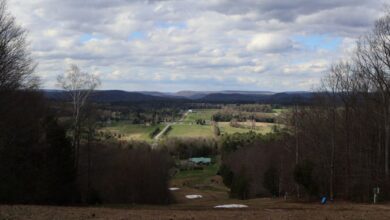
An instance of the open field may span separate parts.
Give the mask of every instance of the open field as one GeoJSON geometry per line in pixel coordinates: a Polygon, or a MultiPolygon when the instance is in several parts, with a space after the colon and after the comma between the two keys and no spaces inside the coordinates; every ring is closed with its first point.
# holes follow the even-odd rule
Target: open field
{"type": "Polygon", "coordinates": [[[203,170],[193,170],[181,171],[173,178],[178,179],[197,178],[204,179],[208,177],[212,177],[212,176],[216,175],[217,172],[219,167],[219,164],[216,163],[205,167],[203,170]]]}
{"type": "Polygon", "coordinates": [[[211,120],[213,115],[219,110],[217,109],[195,109],[197,110],[193,110],[193,112],[187,114],[183,121],[186,122],[194,122],[199,119],[206,120],[204,121],[209,121],[211,120]]]}
{"type": "MultiPolygon", "coordinates": [[[[214,134],[213,127],[210,122],[213,114],[219,110],[216,109],[197,109],[192,112],[185,115],[183,120],[172,124],[172,129],[166,133],[166,137],[181,137],[186,138],[190,137],[193,138],[199,137],[206,138],[213,138],[214,134]],[[196,124],[196,120],[201,119],[206,121],[206,125],[200,125],[196,124]]],[[[161,131],[165,126],[164,124],[154,125],[131,124],[125,121],[115,122],[99,130],[102,131],[111,133],[114,138],[121,140],[128,141],[132,140],[152,142],[154,140],[149,136],[156,128],[160,128],[161,131]]],[[[230,122],[219,122],[218,125],[222,134],[243,133],[250,131],[251,122],[238,122],[242,125],[249,128],[239,127],[239,128],[230,126],[230,122]]],[[[272,132],[272,127],[276,124],[270,123],[256,122],[256,128],[252,131],[263,134],[272,132]]],[[[278,113],[263,113],[272,116],[278,113]]]]}
{"type": "MultiPolygon", "coordinates": [[[[222,134],[242,133],[249,132],[251,129],[236,127],[232,127],[229,122],[219,122],[218,125],[222,134]]],[[[274,123],[270,123],[256,122],[256,127],[257,129],[251,130],[253,131],[257,133],[260,133],[265,134],[271,132],[272,132],[272,128],[275,124],[274,123]]],[[[250,123],[244,122],[238,123],[246,126],[250,126],[250,123]]]]}
{"type": "Polygon", "coordinates": [[[288,110],[287,108],[274,108],[276,109],[272,109],[273,113],[275,113],[279,114],[285,112],[289,111],[288,110]]]}
{"type": "Polygon", "coordinates": [[[171,181],[171,185],[174,187],[181,187],[185,186],[187,187],[209,189],[221,191],[221,190],[227,192],[227,188],[222,184],[222,178],[216,175],[218,171],[219,167],[219,163],[215,163],[208,166],[205,166],[203,170],[188,170],[180,171],[175,175],[171,181]]]}
{"type": "Polygon", "coordinates": [[[208,125],[187,124],[186,124],[176,124],[172,125],[172,128],[167,134],[168,137],[204,137],[209,138],[213,137],[213,133],[212,126],[208,125]]]}
{"type": "Polygon", "coordinates": [[[125,122],[117,122],[101,129],[101,131],[105,132],[109,132],[113,134],[116,134],[119,140],[124,140],[128,141],[132,140],[143,141],[152,141],[152,139],[150,135],[155,129],[159,127],[161,130],[165,127],[164,126],[163,124],[157,125],[149,125],[151,126],[146,125],[132,124],[125,122]],[[119,133],[120,137],[118,137],[119,133]]]}
{"type": "MultiPolygon", "coordinates": [[[[212,209],[213,205],[219,204],[212,195],[205,194],[203,199],[187,201],[182,204],[166,206],[120,206],[98,207],[67,207],[14,205],[12,206],[4,205],[0,205],[0,219],[40,219],[44,220],[49,219],[132,219],[159,219],[163,220],[190,219],[230,219],[234,220],[239,219],[291,220],[300,220],[304,219],[317,220],[343,220],[347,219],[366,220],[380,220],[390,219],[390,205],[377,205],[344,203],[342,202],[323,206],[318,204],[308,203],[297,203],[275,199],[257,199],[245,201],[226,200],[225,202],[232,203],[243,203],[250,206],[244,210],[220,210],[212,209]]],[[[183,196],[178,190],[177,196],[183,196]]]]}

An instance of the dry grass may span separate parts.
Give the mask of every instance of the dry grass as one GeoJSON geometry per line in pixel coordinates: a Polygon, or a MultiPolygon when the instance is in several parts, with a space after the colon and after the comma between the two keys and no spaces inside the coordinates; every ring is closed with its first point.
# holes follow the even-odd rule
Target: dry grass
{"type": "MultiPolygon", "coordinates": [[[[139,219],[143,220],[148,219],[170,220],[183,219],[221,220],[252,219],[277,220],[300,220],[304,219],[317,220],[343,220],[347,219],[364,220],[374,219],[375,220],[390,219],[390,204],[373,205],[369,204],[357,204],[342,202],[330,203],[326,205],[321,205],[319,203],[301,203],[268,198],[245,200],[246,201],[231,199],[228,196],[227,189],[222,187],[220,178],[208,183],[204,183],[197,186],[184,186],[178,182],[173,182],[170,184],[182,187],[177,191],[172,191],[177,203],[167,206],[118,205],[110,205],[98,207],[61,207],[53,206],[9,205],[0,205],[0,220],[7,219],[40,219],[45,220],[80,219],[139,219]],[[248,205],[248,208],[243,209],[217,210],[212,207],[223,204],[233,204],[231,203],[248,205]],[[200,194],[204,198],[191,200],[184,197],[190,194],[200,194]]],[[[181,182],[187,179],[180,179],[181,182]]]]}
{"type": "Polygon", "coordinates": [[[256,199],[243,201],[228,199],[226,192],[219,192],[184,188],[175,192],[178,204],[167,206],[132,206],[128,205],[124,206],[96,207],[61,207],[39,206],[32,206],[18,205],[14,206],[0,205],[0,219],[143,219],[159,219],[163,220],[174,219],[252,219],[279,220],[292,220],[309,219],[313,220],[350,219],[364,220],[369,219],[381,220],[382,219],[390,219],[390,205],[355,204],[339,202],[333,204],[323,205],[311,203],[299,203],[277,199],[256,199]],[[215,210],[212,206],[227,203],[239,203],[248,205],[250,208],[239,210],[215,210]],[[195,200],[190,200],[183,198],[187,194],[202,194],[204,198],[195,200]]]}

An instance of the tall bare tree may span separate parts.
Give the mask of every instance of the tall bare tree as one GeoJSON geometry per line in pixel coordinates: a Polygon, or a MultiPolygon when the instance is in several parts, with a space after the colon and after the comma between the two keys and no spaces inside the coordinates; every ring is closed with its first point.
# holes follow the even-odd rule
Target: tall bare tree
{"type": "Polygon", "coordinates": [[[77,65],[71,65],[64,74],[57,77],[58,86],[67,91],[70,97],[72,104],[73,108],[72,121],[73,119],[72,130],[72,145],[75,151],[75,166],[77,170],[79,159],[79,151],[81,135],[82,123],[82,114],[85,109],[85,105],[90,94],[101,84],[99,78],[92,74],[86,72],[82,72],[77,65]]]}
{"type": "Polygon", "coordinates": [[[37,88],[39,80],[33,73],[35,66],[30,54],[26,40],[26,31],[16,24],[14,17],[7,12],[6,1],[4,0],[0,0],[0,91],[22,89],[37,88]]]}
{"type": "Polygon", "coordinates": [[[356,56],[356,65],[362,75],[368,82],[368,92],[378,94],[379,98],[376,100],[381,107],[379,114],[381,114],[383,121],[384,135],[383,139],[384,147],[384,170],[385,178],[389,178],[390,172],[389,168],[390,134],[390,12],[387,15],[379,19],[375,24],[373,31],[368,34],[359,41],[356,56]]]}

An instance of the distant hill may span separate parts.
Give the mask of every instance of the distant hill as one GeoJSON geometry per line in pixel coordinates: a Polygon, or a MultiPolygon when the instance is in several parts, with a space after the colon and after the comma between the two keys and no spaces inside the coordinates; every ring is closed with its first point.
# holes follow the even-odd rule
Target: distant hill
{"type": "Polygon", "coordinates": [[[228,94],[216,93],[207,95],[200,99],[202,102],[225,103],[256,103],[279,104],[287,104],[302,103],[306,103],[310,101],[314,94],[309,92],[283,92],[285,93],[263,94],[228,94]]]}
{"type": "MultiPolygon", "coordinates": [[[[150,95],[146,95],[139,92],[131,92],[116,90],[99,90],[93,92],[90,97],[89,100],[93,102],[111,103],[120,102],[141,102],[162,101],[168,101],[171,99],[165,97],[150,95]]],[[[70,100],[69,96],[66,92],[57,90],[45,90],[44,93],[46,97],[52,100],[70,100]]]]}
{"type": "Polygon", "coordinates": [[[269,97],[271,95],[263,95],[243,94],[237,94],[233,93],[231,94],[217,93],[213,93],[205,96],[200,99],[201,101],[206,102],[212,102],[216,103],[223,102],[262,102],[266,101],[269,97]]]}
{"type": "Polygon", "coordinates": [[[273,92],[267,91],[243,91],[233,90],[213,91],[195,91],[185,90],[183,91],[179,91],[175,93],[170,93],[171,96],[176,96],[183,97],[195,100],[204,98],[206,96],[214,94],[233,94],[252,95],[259,95],[274,94],[273,92]]]}
{"type": "Polygon", "coordinates": [[[212,92],[204,91],[178,91],[180,92],[173,93],[173,95],[181,97],[184,97],[190,99],[199,99],[211,93],[212,92]]]}
{"type": "MultiPolygon", "coordinates": [[[[108,103],[129,102],[175,102],[194,102],[227,103],[259,103],[282,104],[306,103],[310,101],[314,94],[309,92],[290,92],[276,93],[264,91],[221,91],[217,92],[205,91],[182,91],[175,93],[151,92],[147,91],[139,92],[130,92],[118,90],[100,90],[92,92],[90,100],[94,102],[108,103]]],[[[66,92],[59,90],[44,90],[43,92],[48,99],[55,100],[69,100],[70,98],[66,92]]]]}

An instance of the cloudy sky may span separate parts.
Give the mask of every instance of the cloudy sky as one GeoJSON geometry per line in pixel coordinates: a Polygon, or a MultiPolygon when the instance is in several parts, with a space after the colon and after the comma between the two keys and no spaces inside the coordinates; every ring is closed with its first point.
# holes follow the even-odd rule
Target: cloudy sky
{"type": "Polygon", "coordinates": [[[102,89],[119,89],[131,91],[143,90],[164,91],[193,90],[266,90],[277,91],[310,90],[315,86],[330,64],[351,53],[356,39],[370,29],[376,19],[382,15],[385,1],[379,0],[8,0],[9,9],[19,23],[29,31],[29,39],[34,57],[38,64],[36,72],[42,79],[44,88],[55,88],[57,74],[62,74],[69,64],[78,64],[83,70],[99,75],[102,81],[102,89]]]}

